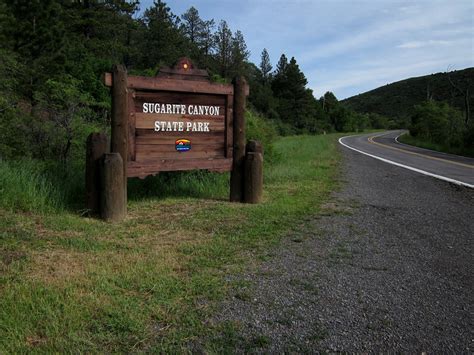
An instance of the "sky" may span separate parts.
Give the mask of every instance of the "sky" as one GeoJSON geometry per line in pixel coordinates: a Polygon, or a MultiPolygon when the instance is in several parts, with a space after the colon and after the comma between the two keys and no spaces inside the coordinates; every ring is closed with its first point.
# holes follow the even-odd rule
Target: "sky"
{"type": "MultiPolygon", "coordinates": [[[[262,49],[267,48],[274,69],[282,53],[289,58],[294,57],[308,80],[308,87],[312,89],[316,98],[331,90],[339,100],[365,92],[383,85],[411,77],[452,70],[458,70],[474,66],[474,0],[419,0],[403,1],[381,0],[285,0],[164,0],[174,14],[181,15],[193,5],[203,19],[226,20],[232,31],[241,30],[251,54],[249,59],[259,66],[262,49]]],[[[153,0],[141,0],[141,12],[152,4],[153,0]]]]}

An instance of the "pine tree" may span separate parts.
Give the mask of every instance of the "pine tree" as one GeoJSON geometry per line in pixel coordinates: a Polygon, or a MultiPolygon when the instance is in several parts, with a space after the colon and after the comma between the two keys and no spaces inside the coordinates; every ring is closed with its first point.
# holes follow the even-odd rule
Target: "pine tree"
{"type": "Polygon", "coordinates": [[[210,55],[213,48],[214,39],[213,36],[214,20],[204,20],[200,18],[198,10],[192,7],[181,16],[182,22],[180,26],[180,30],[189,41],[190,54],[196,64],[202,67],[210,67],[212,63],[212,59],[210,55]]]}
{"type": "Polygon", "coordinates": [[[287,57],[283,54],[282,54],[277,64],[276,70],[271,83],[272,89],[276,97],[282,96],[287,82],[286,74],[286,70],[288,66],[288,62],[287,57]]]}
{"type": "Polygon", "coordinates": [[[293,93],[293,96],[298,97],[302,96],[306,89],[307,80],[304,74],[300,69],[294,57],[292,57],[289,63],[286,67],[285,72],[287,83],[286,87],[287,91],[293,93]]]}
{"type": "Polygon", "coordinates": [[[277,62],[276,74],[284,74],[286,70],[288,65],[288,61],[286,55],[284,54],[282,54],[280,58],[278,64],[277,62]]]}
{"type": "Polygon", "coordinates": [[[194,7],[190,7],[181,17],[183,22],[180,27],[184,33],[189,39],[193,44],[200,44],[205,25],[204,21],[200,18],[198,10],[194,7]]]}
{"type": "Polygon", "coordinates": [[[62,8],[59,2],[55,0],[33,1],[19,0],[15,1],[11,0],[6,2],[10,14],[14,21],[6,30],[8,36],[11,40],[11,44],[13,49],[20,57],[24,61],[28,79],[24,84],[24,93],[31,98],[35,89],[49,77],[60,73],[65,60],[64,55],[65,34],[64,23],[62,20],[62,8]]]}
{"type": "Polygon", "coordinates": [[[301,130],[309,130],[313,126],[310,120],[317,119],[311,115],[315,113],[314,106],[317,102],[306,87],[307,83],[307,79],[301,71],[294,57],[293,56],[288,64],[287,57],[283,54],[278,63],[276,73],[272,85],[274,93],[278,100],[278,113],[282,121],[288,123],[301,130]]]}
{"type": "Polygon", "coordinates": [[[231,60],[232,62],[230,75],[233,77],[237,75],[242,75],[244,71],[244,64],[248,59],[250,53],[247,48],[242,32],[239,30],[237,30],[232,38],[232,58],[231,60]]]}
{"type": "Polygon", "coordinates": [[[272,68],[269,55],[267,50],[265,47],[262,52],[261,57],[260,69],[262,77],[262,81],[264,84],[268,82],[269,82],[272,68]]]}
{"type": "Polygon", "coordinates": [[[138,9],[138,1],[96,0],[87,0],[85,1],[63,2],[64,22],[66,30],[66,43],[65,50],[66,60],[64,64],[65,73],[69,74],[79,80],[81,89],[91,94],[95,101],[93,105],[100,108],[101,120],[105,117],[110,100],[110,92],[97,80],[104,71],[110,71],[113,64],[122,63],[129,67],[136,65],[138,60],[137,54],[141,53],[137,44],[137,33],[139,21],[132,17],[138,9]]]}
{"type": "Polygon", "coordinates": [[[208,20],[204,21],[203,26],[202,36],[201,37],[202,41],[199,45],[200,48],[206,56],[211,54],[211,52],[214,46],[214,38],[213,31],[215,26],[215,22],[212,18],[211,20],[208,20]]]}
{"type": "Polygon", "coordinates": [[[144,31],[143,52],[147,54],[142,58],[144,67],[152,68],[161,64],[170,65],[177,60],[180,56],[188,55],[189,51],[189,46],[187,46],[186,39],[183,37],[178,29],[179,18],[173,14],[168,6],[162,0],[155,0],[153,6],[147,9],[144,14],[143,21],[145,27],[144,31]]]}
{"type": "Polygon", "coordinates": [[[232,33],[228,26],[226,21],[222,20],[220,23],[216,32],[214,35],[215,47],[216,52],[215,57],[218,64],[219,70],[220,75],[225,78],[229,76],[232,62],[232,33]]]}
{"type": "Polygon", "coordinates": [[[320,98],[320,101],[323,109],[326,113],[330,113],[333,110],[338,106],[338,101],[336,97],[332,92],[328,91],[320,98]]]}

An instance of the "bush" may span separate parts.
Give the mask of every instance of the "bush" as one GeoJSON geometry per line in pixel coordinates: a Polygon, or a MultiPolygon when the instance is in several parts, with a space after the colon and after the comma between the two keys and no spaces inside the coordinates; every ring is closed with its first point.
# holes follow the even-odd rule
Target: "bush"
{"type": "Polygon", "coordinates": [[[461,112],[454,108],[443,102],[428,101],[416,106],[415,107],[415,113],[412,117],[411,121],[410,132],[412,136],[432,143],[444,145],[448,147],[458,147],[463,145],[464,136],[466,128],[464,124],[461,112]]]}
{"type": "Polygon", "coordinates": [[[278,158],[274,149],[273,144],[277,136],[277,131],[275,126],[272,122],[255,112],[251,110],[247,110],[245,114],[246,120],[246,137],[247,141],[251,140],[255,140],[260,141],[262,145],[264,150],[264,158],[265,162],[274,163],[278,158]]]}
{"type": "Polygon", "coordinates": [[[376,113],[368,113],[368,118],[370,122],[370,126],[375,129],[386,129],[389,127],[390,123],[389,119],[386,117],[376,113]]]}
{"type": "Polygon", "coordinates": [[[101,128],[99,124],[94,120],[95,116],[90,107],[93,101],[90,95],[80,90],[80,82],[68,75],[64,75],[58,80],[51,79],[46,82],[42,91],[36,92],[35,97],[37,103],[35,107],[36,120],[39,124],[38,130],[42,133],[42,137],[37,144],[43,149],[43,156],[51,159],[65,163],[72,159],[84,159],[84,145],[88,134],[101,128]]]}
{"type": "Polygon", "coordinates": [[[276,120],[272,120],[272,122],[276,130],[277,134],[277,135],[285,137],[286,136],[291,136],[297,134],[297,130],[294,126],[279,119],[274,119],[276,120]]]}

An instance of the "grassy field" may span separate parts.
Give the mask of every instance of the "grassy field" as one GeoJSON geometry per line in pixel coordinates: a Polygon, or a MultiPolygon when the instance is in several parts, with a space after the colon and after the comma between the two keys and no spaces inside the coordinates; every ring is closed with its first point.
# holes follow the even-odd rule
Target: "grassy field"
{"type": "Polygon", "coordinates": [[[442,152],[459,155],[469,157],[474,157],[474,148],[470,149],[451,147],[430,142],[425,141],[412,136],[409,134],[404,134],[399,137],[399,141],[403,143],[411,145],[436,151],[442,152]]]}
{"type": "MultiPolygon", "coordinates": [[[[264,203],[257,205],[227,203],[228,175],[205,174],[187,183],[185,173],[173,197],[155,196],[151,194],[157,188],[150,179],[148,196],[133,195],[134,186],[130,186],[129,215],[123,223],[113,225],[59,209],[40,213],[19,211],[30,210],[16,205],[13,193],[0,189],[3,206],[0,211],[0,353],[37,352],[118,352],[148,351],[181,352],[225,330],[208,323],[216,304],[232,286],[225,282],[224,275],[237,272],[258,262],[266,249],[276,244],[287,231],[302,221],[305,216],[316,214],[335,188],[340,156],[337,146],[337,135],[288,137],[278,140],[274,148],[281,158],[271,166],[265,166],[265,182],[264,203]]],[[[198,345],[210,351],[220,351],[215,345],[204,344],[198,345]]],[[[3,174],[3,183],[14,185],[8,174],[3,174]]],[[[19,196],[25,201],[21,204],[28,206],[28,196],[19,196]]]]}

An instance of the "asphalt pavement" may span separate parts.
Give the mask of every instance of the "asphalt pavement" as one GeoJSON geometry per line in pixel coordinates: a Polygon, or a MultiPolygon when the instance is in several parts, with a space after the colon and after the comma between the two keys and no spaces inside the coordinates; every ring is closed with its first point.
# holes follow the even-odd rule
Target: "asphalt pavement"
{"type": "MultiPolygon", "coordinates": [[[[474,258],[473,247],[474,225],[474,189],[450,183],[381,161],[341,146],[344,158],[341,180],[342,187],[324,207],[322,212],[309,218],[287,235],[279,246],[268,251],[267,260],[239,275],[228,275],[229,285],[233,291],[211,323],[224,329],[222,342],[227,351],[241,353],[312,353],[331,352],[368,353],[472,353],[474,349],[474,258]]],[[[372,153],[382,154],[382,147],[368,143],[366,136],[345,141],[372,153]]],[[[385,152],[385,157],[396,158],[396,154],[385,152]]]]}
{"type": "Polygon", "coordinates": [[[408,145],[398,142],[398,137],[406,131],[397,130],[381,133],[376,133],[345,137],[340,139],[340,143],[346,147],[389,163],[440,179],[468,187],[474,188],[474,159],[465,157],[433,151],[408,145]]]}

